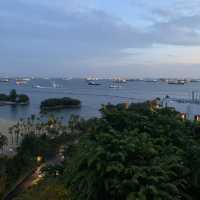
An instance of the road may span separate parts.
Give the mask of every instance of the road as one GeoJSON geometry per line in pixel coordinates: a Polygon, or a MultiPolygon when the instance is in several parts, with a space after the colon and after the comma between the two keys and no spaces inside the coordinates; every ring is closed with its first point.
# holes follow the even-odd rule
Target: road
{"type": "Polygon", "coordinates": [[[58,154],[52,159],[44,163],[43,163],[36,168],[31,174],[26,176],[13,190],[9,192],[3,200],[12,200],[25,190],[29,188],[34,185],[35,185],[42,179],[44,175],[42,171],[42,169],[46,166],[50,165],[54,166],[61,163],[63,159],[63,146],[61,146],[58,154]]]}
{"type": "Polygon", "coordinates": [[[9,192],[3,200],[11,200],[16,197],[20,193],[26,189],[30,187],[35,183],[39,181],[40,173],[41,175],[41,170],[44,166],[45,165],[41,165],[37,167],[36,170],[35,169],[31,175],[29,175],[22,180],[13,190],[9,192]]]}

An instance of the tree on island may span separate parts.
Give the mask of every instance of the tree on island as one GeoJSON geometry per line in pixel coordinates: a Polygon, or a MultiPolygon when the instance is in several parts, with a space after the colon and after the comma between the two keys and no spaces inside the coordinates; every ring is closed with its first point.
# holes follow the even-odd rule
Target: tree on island
{"type": "Polygon", "coordinates": [[[15,102],[17,98],[17,93],[15,89],[14,89],[12,90],[11,90],[9,95],[10,101],[11,101],[15,102]]]}
{"type": "Polygon", "coordinates": [[[16,97],[18,98],[17,102],[20,103],[28,102],[29,101],[29,97],[27,95],[21,94],[16,97]]]}
{"type": "Polygon", "coordinates": [[[40,104],[41,111],[52,110],[68,108],[79,108],[81,106],[81,102],[80,100],[67,97],[62,97],[64,98],[57,98],[47,99],[41,102],[41,106],[40,104]]]}
{"type": "Polygon", "coordinates": [[[4,94],[0,94],[0,102],[3,102],[6,106],[7,104],[5,103],[8,103],[8,105],[11,101],[14,104],[28,104],[29,102],[29,97],[27,95],[23,94],[17,94],[16,90],[14,89],[10,91],[9,95],[4,94]]]}

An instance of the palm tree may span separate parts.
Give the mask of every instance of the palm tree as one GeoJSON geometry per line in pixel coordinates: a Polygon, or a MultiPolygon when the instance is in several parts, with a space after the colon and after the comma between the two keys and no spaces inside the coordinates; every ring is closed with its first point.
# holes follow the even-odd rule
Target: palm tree
{"type": "Polygon", "coordinates": [[[1,133],[0,134],[0,147],[1,151],[3,151],[3,147],[8,144],[8,140],[6,136],[1,133]]]}
{"type": "Polygon", "coordinates": [[[10,139],[12,146],[14,142],[13,137],[13,127],[10,127],[8,131],[9,135],[10,133],[11,141],[10,139]]]}

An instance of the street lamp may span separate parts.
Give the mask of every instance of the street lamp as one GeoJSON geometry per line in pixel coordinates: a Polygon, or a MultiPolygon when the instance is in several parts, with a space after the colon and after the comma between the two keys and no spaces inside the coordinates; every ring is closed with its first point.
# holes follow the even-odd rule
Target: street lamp
{"type": "Polygon", "coordinates": [[[37,161],[39,164],[42,160],[42,156],[37,156],[36,161],[37,159],[37,161]]]}

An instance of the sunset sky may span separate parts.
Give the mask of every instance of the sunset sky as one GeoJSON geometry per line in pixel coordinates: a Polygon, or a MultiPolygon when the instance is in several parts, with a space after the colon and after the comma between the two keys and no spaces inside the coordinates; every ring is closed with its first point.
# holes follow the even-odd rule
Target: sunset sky
{"type": "Polygon", "coordinates": [[[117,75],[121,76],[132,77],[200,77],[200,0],[101,0],[0,0],[0,74],[7,75],[26,75],[49,76],[74,76],[79,77],[92,75],[104,77],[108,77],[117,75]]]}

